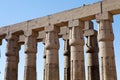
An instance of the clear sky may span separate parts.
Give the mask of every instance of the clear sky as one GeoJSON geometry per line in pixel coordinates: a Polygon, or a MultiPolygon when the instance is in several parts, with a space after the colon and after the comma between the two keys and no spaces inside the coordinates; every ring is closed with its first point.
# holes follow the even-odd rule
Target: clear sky
{"type": "MultiPolygon", "coordinates": [[[[0,27],[21,22],[32,19],[44,16],[55,13],[70,9],[75,8],[82,6],[84,5],[82,4],[91,4],[98,1],[102,1],[100,0],[60,0],[56,1],[52,0],[0,0],[0,27]]],[[[114,43],[115,55],[117,71],[118,80],[120,80],[120,46],[120,15],[116,15],[115,17],[114,15],[113,31],[114,29],[115,39],[114,43]]],[[[43,80],[43,53],[44,45],[42,43],[38,43],[37,63],[37,80],[43,80]]],[[[4,80],[5,64],[5,59],[6,61],[5,54],[5,50],[6,42],[7,41],[3,40],[3,43],[0,47],[1,56],[0,61],[0,72],[1,70],[0,76],[0,80],[4,80]]],[[[20,58],[18,74],[19,74],[18,80],[23,80],[24,70],[24,47],[22,44],[20,52],[20,58]]],[[[60,48],[59,53],[60,59],[59,57],[60,65],[60,80],[63,80],[63,64],[64,66],[63,60],[64,62],[63,55],[63,47],[64,43],[62,39],[60,39],[60,48]]],[[[94,22],[95,24],[95,29],[97,29],[98,28],[96,22],[94,22]]]]}

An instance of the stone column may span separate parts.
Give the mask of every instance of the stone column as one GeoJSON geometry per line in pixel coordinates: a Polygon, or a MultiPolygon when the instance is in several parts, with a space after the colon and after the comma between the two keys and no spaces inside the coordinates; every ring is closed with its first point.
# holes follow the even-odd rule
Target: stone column
{"type": "Polygon", "coordinates": [[[99,24],[98,35],[99,44],[100,48],[99,50],[100,50],[99,54],[100,58],[100,80],[117,80],[116,73],[116,67],[115,62],[114,49],[113,45],[114,37],[112,26],[112,15],[108,13],[103,13],[105,14],[100,14],[96,16],[98,24],[99,24]]]}
{"type": "Polygon", "coordinates": [[[33,35],[25,36],[25,45],[24,43],[25,47],[25,65],[24,70],[25,68],[24,73],[24,80],[36,80],[36,76],[37,78],[36,73],[36,59],[37,47],[37,43],[36,36],[37,38],[36,34],[31,34],[33,35]]]}
{"type": "Polygon", "coordinates": [[[86,63],[87,67],[87,80],[100,80],[99,75],[99,69],[98,54],[98,50],[97,35],[97,31],[93,29],[93,22],[89,21],[86,21],[85,24],[85,29],[84,33],[87,39],[86,42],[87,40],[86,45],[86,51],[87,55],[86,53],[87,61],[87,65],[86,63]]]}
{"type": "Polygon", "coordinates": [[[70,51],[69,40],[65,39],[64,42],[64,80],[70,80],[70,51]]]}
{"type": "Polygon", "coordinates": [[[43,73],[44,71],[43,76],[43,80],[46,80],[46,49],[44,47],[44,56],[43,54],[44,62],[44,70],[43,73]]]}
{"type": "Polygon", "coordinates": [[[7,37],[7,47],[6,51],[7,49],[6,54],[6,58],[7,56],[6,61],[5,75],[4,80],[17,80],[18,76],[18,67],[19,57],[19,53],[20,45],[18,43],[19,37],[15,35],[11,35],[7,37]]]}
{"type": "Polygon", "coordinates": [[[58,31],[57,33],[54,29],[53,31],[47,31],[46,34],[45,46],[46,50],[46,80],[59,80],[59,59],[58,54],[59,44],[58,35],[58,31]]]}
{"type": "Polygon", "coordinates": [[[71,50],[71,55],[70,53],[71,57],[71,61],[70,59],[71,63],[70,62],[71,65],[71,72],[70,76],[71,74],[71,79],[69,80],[85,80],[85,75],[84,60],[84,50],[83,45],[84,47],[83,31],[84,23],[81,21],[77,20],[73,20],[68,22],[70,23],[68,24],[70,32],[69,35],[69,41],[70,39],[69,43],[71,48],[70,52],[71,50]]]}

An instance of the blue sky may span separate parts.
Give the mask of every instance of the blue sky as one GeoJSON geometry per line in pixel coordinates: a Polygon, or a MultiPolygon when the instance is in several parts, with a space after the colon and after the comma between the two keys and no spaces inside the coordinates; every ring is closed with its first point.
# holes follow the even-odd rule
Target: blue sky
{"type": "MultiPolygon", "coordinates": [[[[52,0],[0,0],[0,27],[21,22],[32,19],[44,16],[55,13],[70,9],[79,7],[83,5],[84,4],[91,4],[98,1],[102,1],[100,0],[60,0],[56,1],[52,0]]],[[[117,71],[118,80],[120,80],[120,50],[120,31],[120,15],[116,15],[115,17],[114,15],[113,31],[114,29],[115,39],[114,43],[115,55],[117,71]]],[[[37,72],[38,70],[37,80],[42,80],[43,78],[43,51],[44,47],[42,43],[38,43],[37,63],[37,72]]],[[[0,76],[0,80],[3,80],[5,64],[5,59],[6,61],[5,54],[5,50],[6,42],[7,41],[3,40],[3,43],[0,47],[1,54],[0,63],[0,69],[1,73],[0,76]]],[[[24,47],[22,44],[20,52],[19,72],[19,75],[18,80],[23,80],[24,70],[24,47]]],[[[63,60],[64,62],[63,55],[63,45],[64,43],[62,39],[60,39],[60,48],[59,52],[60,60],[59,59],[60,63],[60,80],[63,80],[63,64],[64,66],[63,60]]],[[[94,22],[95,24],[95,29],[97,29],[98,28],[96,22],[94,22]]]]}

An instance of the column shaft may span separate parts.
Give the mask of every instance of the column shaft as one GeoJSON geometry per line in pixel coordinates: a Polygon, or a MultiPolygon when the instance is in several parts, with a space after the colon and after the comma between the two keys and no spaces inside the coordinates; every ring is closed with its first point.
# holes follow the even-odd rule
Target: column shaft
{"type": "Polygon", "coordinates": [[[87,55],[86,53],[87,59],[87,71],[88,69],[87,73],[87,77],[88,75],[87,80],[100,80],[99,75],[99,68],[98,55],[98,50],[97,37],[97,33],[95,30],[95,35],[89,36],[87,36],[87,42],[86,47],[86,51],[87,55]]]}
{"type": "Polygon", "coordinates": [[[32,36],[26,36],[25,41],[25,65],[24,76],[24,80],[36,80],[36,57],[37,49],[37,45],[36,36],[30,35],[32,36]]]}
{"type": "Polygon", "coordinates": [[[112,21],[108,19],[109,20],[101,20],[98,22],[99,24],[98,36],[100,48],[100,53],[99,51],[100,59],[100,80],[117,80],[116,73],[115,59],[114,56],[115,58],[114,53],[114,49],[113,44],[114,36],[112,28],[112,21]]]}
{"type": "Polygon", "coordinates": [[[65,39],[64,42],[64,80],[70,80],[70,51],[69,40],[65,39]]]}
{"type": "Polygon", "coordinates": [[[48,31],[50,32],[46,32],[46,41],[45,39],[46,43],[45,41],[46,53],[46,80],[59,80],[59,62],[58,51],[59,47],[58,34],[56,31],[48,31]]]}
{"type": "Polygon", "coordinates": [[[46,49],[44,47],[44,56],[43,54],[44,62],[44,70],[43,73],[44,71],[43,76],[43,80],[46,80],[46,49]]]}
{"type": "Polygon", "coordinates": [[[4,80],[17,80],[18,76],[18,67],[19,57],[19,53],[20,45],[18,43],[18,37],[14,35],[13,35],[8,39],[7,40],[7,45],[6,58],[7,56],[6,60],[7,58],[6,62],[5,75],[4,80]]]}
{"type": "Polygon", "coordinates": [[[85,21],[85,25],[84,34],[86,37],[86,59],[87,65],[86,63],[87,68],[86,66],[87,70],[87,72],[86,70],[87,74],[86,77],[87,75],[86,79],[89,80],[100,80],[99,75],[99,68],[98,53],[98,49],[99,51],[98,46],[97,36],[97,32],[98,31],[94,30],[93,22],[91,21],[85,21]]]}
{"type": "MultiPolygon", "coordinates": [[[[85,76],[84,61],[84,50],[83,52],[84,49],[83,48],[84,44],[83,33],[82,29],[83,31],[83,25],[82,23],[80,27],[79,25],[76,26],[73,25],[73,27],[70,27],[70,39],[69,44],[70,42],[71,50],[70,49],[71,53],[70,56],[71,54],[71,64],[70,62],[71,66],[71,68],[70,66],[71,70],[71,74],[69,75],[71,75],[71,79],[69,80],[85,80],[85,76]]],[[[71,24],[73,22],[73,23],[77,23],[80,24],[78,23],[79,21],[78,20],[74,22],[75,21],[73,21],[68,24],[71,24]]]]}

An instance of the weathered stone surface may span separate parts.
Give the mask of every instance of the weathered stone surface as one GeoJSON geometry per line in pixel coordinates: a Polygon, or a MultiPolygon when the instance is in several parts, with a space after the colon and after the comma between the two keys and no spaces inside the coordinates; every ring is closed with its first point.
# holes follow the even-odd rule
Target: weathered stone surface
{"type": "Polygon", "coordinates": [[[25,61],[24,74],[24,80],[36,80],[37,79],[36,76],[37,76],[36,71],[36,60],[37,46],[37,38],[36,40],[37,36],[38,35],[33,35],[35,34],[29,36],[25,36],[25,61]]]}
{"type": "Polygon", "coordinates": [[[58,53],[59,45],[58,36],[58,32],[56,32],[55,30],[53,31],[46,32],[45,46],[46,50],[46,80],[59,80],[59,58],[58,53]]]}
{"type": "Polygon", "coordinates": [[[98,50],[97,35],[97,31],[93,29],[93,22],[89,21],[86,21],[85,24],[85,32],[89,31],[89,29],[93,30],[95,32],[91,34],[90,32],[89,34],[87,33],[88,34],[84,33],[87,39],[86,42],[86,50],[87,64],[86,63],[87,69],[87,75],[86,79],[89,80],[100,80],[99,73],[99,69],[98,54],[98,50]]]}
{"type": "MultiPolygon", "coordinates": [[[[100,59],[100,80],[117,80],[116,73],[115,58],[114,53],[114,49],[113,44],[114,36],[112,28],[112,22],[110,18],[111,18],[110,16],[109,18],[104,20],[105,19],[100,19],[98,22],[99,26],[98,33],[98,38],[100,47],[99,51],[100,49],[99,53],[100,59]]],[[[105,14],[100,14],[103,15],[105,14]]]]}
{"type": "Polygon", "coordinates": [[[10,36],[12,37],[7,38],[7,45],[6,49],[7,47],[6,51],[7,49],[6,54],[6,58],[7,56],[6,62],[5,75],[4,80],[17,80],[18,76],[18,69],[19,57],[19,53],[20,45],[18,44],[18,40],[19,40],[18,36],[14,35],[10,36]]]}
{"type": "Polygon", "coordinates": [[[115,15],[116,14],[120,14],[120,0],[103,0],[102,5],[102,12],[109,12],[115,15]],[[111,4],[111,2],[112,2],[112,3],[111,4]]]}
{"type": "MultiPolygon", "coordinates": [[[[72,28],[70,24],[69,27],[70,25],[69,32],[70,30],[69,37],[69,43],[71,48],[70,52],[71,50],[71,59],[70,57],[71,61],[70,59],[71,63],[70,62],[71,66],[70,69],[71,67],[71,72],[70,76],[71,74],[70,79],[73,80],[85,80],[85,75],[84,60],[84,55],[83,48],[84,44],[83,33],[83,26],[84,28],[83,22],[81,22],[78,20],[77,22],[83,23],[80,25],[79,24],[74,26],[72,24],[72,28]]],[[[74,24],[74,19],[73,22],[74,24]]],[[[76,23],[76,20],[75,21],[76,23]]]]}
{"type": "Polygon", "coordinates": [[[85,80],[85,76],[84,57],[84,52],[83,48],[84,44],[83,34],[88,37],[87,38],[87,46],[86,50],[88,58],[87,57],[88,61],[87,65],[89,68],[88,72],[90,72],[88,80],[99,80],[98,71],[98,63],[97,56],[98,50],[96,38],[97,36],[98,38],[100,47],[100,61],[100,80],[117,80],[116,73],[116,69],[114,55],[114,51],[113,44],[114,36],[112,28],[113,16],[113,15],[118,14],[120,14],[120,0],[103,0],[103,1],[95,3],[90,5],[86,5],[81,7],[66,11],[50,15],[40,18],[34,19],[19,23],[0,28],[0,46],[2,43],[2,39],[7,39],[7,49],[6,56],[7,58],[6,65],[5,80],[17,80],[17,70],[19,58],[18,53],[20,46],[20,45],[24,44],[25,46],[25,56],[26,54],[25,63],[25,73],[24,80],[36,80],[36,60],[37,46],[37,42],[44,42],[45,39],[45,52],[44,59],[45,63],[44,68],[44,80],[59,80],[59,58],[58,54],[59,44],[58,39],[61,38],[68,41],[70,46],[66,46],[66,41],[65,44],[65,55],[64,53],[65,62],[64,69],[65,67],[64,79],[67,80],[85,80]],[[93,24],[88,22],[87,24],[84,24],[85,21],[93,20],[95,18],[99,25],[98,33],[98,37],[96,34],[96,32],[97,31],[93,30],[93,24]],[[66,47],[70,47],[70,54],[68,57],[68,51],[66,47]],[[70,63],[69,65],[69,61],[70,59],[70,63]],[[84,29],[84,34],[83,32],[84,29]],[[98,72],[93,72],[96,71],[98,72]]]}

